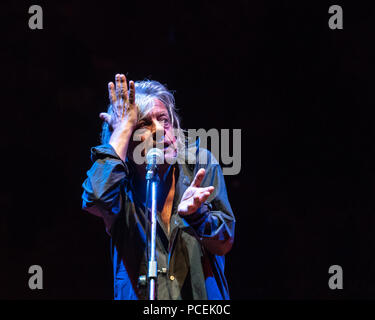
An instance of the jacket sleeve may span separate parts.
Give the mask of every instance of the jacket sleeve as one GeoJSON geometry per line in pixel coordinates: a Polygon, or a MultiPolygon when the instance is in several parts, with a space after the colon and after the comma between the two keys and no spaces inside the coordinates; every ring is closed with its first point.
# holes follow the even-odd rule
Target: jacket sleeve
{"type": "Polygon", "coordinates": [[[206,168],[206,175],[201,185],[202,187],[213,186],[216,188],[209,198],[196,212],[191,215],[184,217],[188,224],[194,228],[202,243],[212,254],[223,255],[230,251],[234,240],[235,220],[228,198],[223,174],[219,164],[217,162],[214,164],[210,163],[206,168]]]}
{"type": "Polygon", "coordinates": [[[83,189],[82,200],[82,209],[83,209],[95,215],[103,218],[107,232],[110,233],[110,229],[117,215],[120,213],[123,201],[125,184],[129,181],[129,171],[127,165],[120,159],[111,145],[107,144],[91,148],[91,158],[93,165],[87,173],[87,177],[82,185],[83,189]]]}

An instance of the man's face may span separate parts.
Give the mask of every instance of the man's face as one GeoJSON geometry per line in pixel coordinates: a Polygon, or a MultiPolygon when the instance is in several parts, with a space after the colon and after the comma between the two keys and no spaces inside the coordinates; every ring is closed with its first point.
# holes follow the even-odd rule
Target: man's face
{"type": "Polygon", "coordinates": [[[162,149],[164,152],[164,162],[171,163],[173,162],[177,155],[177,147],[175,134],[167,108],[159,99],[155,99],[155,103],[153,108],[147,115],[146,117],[139,121],[135,129],[129,148],[131,158],[137,163],[136,159],[137,155],[136,153],[140,151],[143,157],[146,153],[150,148],[155,147],[162,149]]]}

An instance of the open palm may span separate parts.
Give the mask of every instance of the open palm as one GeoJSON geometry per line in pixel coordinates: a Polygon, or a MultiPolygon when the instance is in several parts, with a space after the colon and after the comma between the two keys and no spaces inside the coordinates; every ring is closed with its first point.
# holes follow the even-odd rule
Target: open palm
{"type": "Polygon", "coordinates": [[[201,168],[197,173],[192,183],[186,190],[183,195],[180,203],[178,207],[178,213],[183,216],[185,215],[189,215],[197,211],[200,206],[205,202],[214,190],[214,186],[204,187],[200,187],[202,181],[205,175],[205,169],[201,168]]]}

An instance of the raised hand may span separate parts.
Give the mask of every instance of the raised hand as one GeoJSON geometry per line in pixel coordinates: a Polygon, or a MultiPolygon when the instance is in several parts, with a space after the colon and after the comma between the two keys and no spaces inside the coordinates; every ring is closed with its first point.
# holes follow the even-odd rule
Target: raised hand
{"type": "Polygon", "coordinates": [[[133,80],[129,82],[130,92],[128,93],[127,81],[124,74],[116,74],[115,79],[116,86],[111,82],[108,83],[109,100],[112,107],[110,113],[100,113],[100,118],[108,123],[112,130],[129,128],[133,131],[137,123],[138,117],[138,109],[135,103],[135,88],[133,80]]]}
{"type": "Polygon", "coordinates": [[[125,75],[121,74],[116,74],[115,79],[116,86],[111,82],[108,83],[109,100],[110,100],[111,106],[109,113],[100,113],[100,118],[108,123],[112,131],[109,143],[113,147],[120,158],[125,161],[130,140],[137,123],[139,110],[135,102],[135,86],[133,81],[129,82],[130,90],[129,94],[125,75]]]}
{"type": "Polygon", "coordinates": [[[205,202],[213,191],[214,187],[213,186],[207,187],[200,187],[202,181],[205,175],[205,169],[201,168],[197,173],[192,183],[186,190],[183,195],[180,203],[178,207],[178,213],[182,216],[189,215],[197,211],[200,206],[205,202]]]}

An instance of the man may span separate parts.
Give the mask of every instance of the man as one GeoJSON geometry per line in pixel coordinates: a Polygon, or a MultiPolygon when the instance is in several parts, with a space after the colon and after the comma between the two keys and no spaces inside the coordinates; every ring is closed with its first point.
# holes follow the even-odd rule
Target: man
{"type": "Polygon", "coordinates": [[[95,215],[102,217],[111,240],[114,277],[114,299],[148,299],[147,287],[139,281],[141,276],[147,275],[147,232],[150,228],[150,220],[145,204],[146,183],[145,179],[146,165],[138,160],[148,151],[136,152],[141,144],[147,145],[146,149],[155,145],[164,151],[164,162],[158,166],[159,177],[157,209],[158,217],[156,251],[158,271],[157,284],[157,299],[229,299],[229,291],[224,272],[224,255],[231,249],[234,237],[235,220],[227,196],[225,184],[221,168],[209,152],[198,147],[195,153],[195,164],[180,160],[188,155],[181,133],[180,123],[175,107],[173,95],[162,85],[155,81],[129,82],[129,93],[125,75],[116,74],[115,83],[108,83],[110,105],[107,113],[101,113],[100,117],[104,120],[102,135],[102,145],[92,148],[91,156],[93,163],[83,184],[83,209],[95,215]]]}

